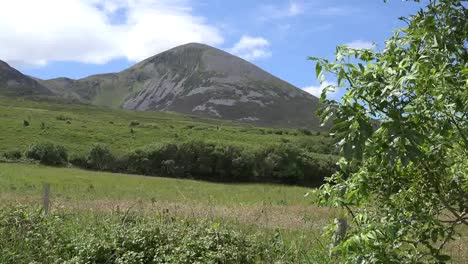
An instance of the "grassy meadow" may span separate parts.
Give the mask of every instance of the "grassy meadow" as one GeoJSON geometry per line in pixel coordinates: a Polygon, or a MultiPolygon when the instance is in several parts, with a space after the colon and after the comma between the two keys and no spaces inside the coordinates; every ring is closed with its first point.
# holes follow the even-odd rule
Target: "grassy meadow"
{"type": "Polygon", "coordinates": [[[245,205],[286,205],[307,206],[313,203],[311,196],[303,197],[312,189],[301,187],[261,184],[223,184],[189,180],[108,173],[90,171],[68,168],[58,168],[32,164],[0,163],[0,191],[1,195],[26,196],[36,197],[41,195],[43,183],[50,183],[53,190],[54,197],[70,201],[97,200],[140,200],[146,202],[174,202],[200,204],[198,203],[220,206],[245,205]]]}
{"type": "MultiPolygon", "coordinates": [[[[80,247],[84,243],[95,243],[95,238],[100,237],[104,244],[110,238],[106,236],[106,232],[116,232],[121,240],[129,239],[136,234],[121,234],[120,228],[139,233],[147,228],[173,232],[184,238],[180,242],[169,240],[183,248],[190,245],[185,244],[187,240],[193,239],[194,233],[200,243],[209,238],[214,229],[230,237],[225,247],[234,246],[231,250],[247,250],[253,256],[259,256],[266,253],[270,258],[242,260],[253,263],[340,263],[328,256],[328,237],[323,235],[324,227],[336,217],[344,217],[344,212],[334,209],[320,207],[316,205],[314,190],[309,188],[266,184],[224,184],[187,180],[88,171],[71,168],[58,168],[32,164],[0,163],[0,212],[5,213],[4,218],[14,217],[16,223],[23,221],[39,221],[38,225],[45,225],[49,236],[71,236],[75,240],[67,242],[80,247]],[[43,187],[44,182],[51,185],[51,218],[44,218],[37,210],[41,208],[43,187]],[[241,248],[250,242],[260,247],[251,251],[241,248]],[[248,239],[235,242],[240,244],[231,245],[233,235],[237,239],[248,239]],[[132,224],[121,222],[130,217],[132,224]],[[28,209],[18,208],[19,204],[28,209]]],[[[462,263],[468,252],[464,238],[450,243],[448,251],[454,258],[453,263],[462,263]]],[[[190,263],[194,260],[188,256],[185,262],[177,255],[178,260],[170,263],[190,263]]],[[[21,264],[36,258],[31,256],[21,263],[21,256],[11,256],[21,264]]],[[[225,258],[226,263],[242,263],[244,262],[225,258]]],[[[96,246],[111,248],[116,245],[110,244],[96,246]]],[[[34,245],[22,250],[31,251],[34,245]]],[[[215,250],[220,254],[225,248],[215,250]]],[[[20,236],[9,232],[8,236],[20,236]]],[[[74,257],[78,252],[70,252],[74,257]]],[[[10,245],[16,249],[20,246],[10,245]]],[[[21,235],[26,235],[16,229],[21,235]]]]}
{"type": "MultiPolygon", "coordinates": [[[[174,221],[188,222],[196,228],[202,225],[210,228],[214,225],[225,230],[239,233],[243,237],[253,236],[258,243],[269,243],[275,239],[280,239],[282,250],[274,259],[280,263],[296,263],[300,261],[306,263],[319,263],[327,258],[327,247],[322,243],[321,233],[324,226],[333,218],[339,216],[341,212],[315,206],[313,190],[309,188],[266,184],[222,184],[197,181],[87,171],[70,168],[58,168],[32,164],[0,163],[0,203],[4,212],[10,212],[9,206],[25,205],[29,208],[40,208],[44,183],[51,184],[51,212],[57,217],[64,217],[68,220],[61,223],[68,226],[65,230],[93,225],[102,228],[96,221],[115,224],[121,216],[129,213],[143,223],[159,223],[162,217],[168,217],[174,221]]],[[[169,227],[162,223],[165,229],[169,227]]]]}
{"type": "Polygon", "coordinates": [[[329,152],[331,139],[324,136],[316,136],[317,133],[312,131],[314,135],[307,135],[295,129],[285,129],[261,128],[225,121],[184,116],[179,114],[162,112],[140,112],[120,110],[113,110],[106,108],[87,105],[76,105],[56,104],[48,102],[39,102],[0,97],[0,152],[15,149],[23,150],[32,143],[44,141],[50,141],[65,146],[71,153],[82,153],[88,150],[94,143],[102,143],[108,145],[116,154],[130,151],[152,143],[161,143],[178,142],[198,139],[215,143],[228,143],[253,148],[284,142],[297,143],[313,147],[319,152],[329,152]],[[24,127],[24,121],[30,124],[24,127]]]}

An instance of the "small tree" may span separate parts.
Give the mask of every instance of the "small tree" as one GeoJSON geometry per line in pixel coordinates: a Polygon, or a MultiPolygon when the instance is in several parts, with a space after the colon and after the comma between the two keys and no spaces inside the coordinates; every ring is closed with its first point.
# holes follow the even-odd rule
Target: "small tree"
{"type": "Polygon", "coordinates": [[[431,263],[448,261],[451,257],[444,255],[443,248],[456,234],[456,226],[468,224],[468,68],[467,38],[468,34],[468,13],[461,0],[431,0],[425,9],[408,18],[400,18],[409,25],[398,31],[387,41],[382,51],[352,49],[344,46],[338,47],[334,61],[316,58],[316,72],[319,79],[323,81],[325,72],[337,75],[337,86],[346,88],[346,93],[339,102],[326,99],[327,92],[337,87],[329,86],[324,89],[320,101],[329,105],[320,112],[324,122],[334,117],[334,128],[343,159],[339,162],[340,171],[332,176],[322,190],[322,201],[348,210],[353,220],[353,227],[343,241],[334,251],[342,255],[345,263],[431,263]]]}
{"type": "Polygon", "coordinates": [[[100,170],[107,170],[112,169],[112,166],[115,160],[115,158],[107,146],[102,144],[96,144],[91,148],[87,157],[87,163],[90,168],[100,170]]]}
{"type": "Polygon", "coordinates": [[[62,145],[55,144],[48,142],[43,143],[31,144],[25,153],[25,157],[29,159],[36,160],[45,165],[58,166],[66,165],[68,162],[68,153],[65,147],[61,146],[62,145]]]}

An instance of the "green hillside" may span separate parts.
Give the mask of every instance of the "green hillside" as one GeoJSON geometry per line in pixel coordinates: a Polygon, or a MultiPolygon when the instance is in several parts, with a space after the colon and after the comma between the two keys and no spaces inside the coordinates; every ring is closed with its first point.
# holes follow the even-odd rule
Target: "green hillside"
{"type": "Polygon", "coordinates": [[[193,140],[203,140],[209,142],[215,142],[228,143],[253,148],[280,143],[295,143],[312,148],[315,153],[331,153],[331,139],[322,135],[317,136],[315,132],[306,130],[263,128],[237,124],[232,122],[194,117],[187,117],[179,114],[163,112],[141,112],[121,110],[113,110],[106,108],[87,105],[72,105],[16,99],[0,97],[0,152],[15,149],[23,150],[32,143],[44,141],[49,141],[66,146],[70,152],[82,153],[86,151],[95,143],[106,143],[115,153],[123,153],[152,143],[177,142],[193,140]],[[25,120],[29,125],[25,126],[25,120]]]}

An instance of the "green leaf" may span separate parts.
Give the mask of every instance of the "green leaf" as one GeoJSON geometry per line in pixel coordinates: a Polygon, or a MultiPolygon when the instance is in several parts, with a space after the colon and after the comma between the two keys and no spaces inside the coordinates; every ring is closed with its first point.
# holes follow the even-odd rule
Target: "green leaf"
{"type": "Polygon", "coordinates": [[[320,74],[321,75],[323,68],[320,62],[317,62],[316,65],[316,69],[315,67],[316,73],[316,78],[319,78],[320,74]]]}

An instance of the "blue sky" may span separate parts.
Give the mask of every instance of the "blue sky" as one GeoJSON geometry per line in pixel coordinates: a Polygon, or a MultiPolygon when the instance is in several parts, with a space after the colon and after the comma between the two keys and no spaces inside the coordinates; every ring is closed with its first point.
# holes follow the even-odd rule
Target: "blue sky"
{"type": "Polygon", "coordinates": [[[310,92],[318,93],[318,84],[315,78],[313,63],[306,60],[307,56],[326,57],[332,58],[336,45],[350,44],[360,47],[367,47],[371,41],[378,43],[377,48],[381,48],[384,40],[392,34],[393,30],[404,25],[396,18],[414,13],[422,5],[411,2],[396,0],[385,3],[380,0],[298,0],[294,1],[202,0],[19,0],[3,2],[0,12],[0,59],[5,60],[26,74],[45,79],[59,77],[80,78],[93,74],[120,71],[140,60],[185,42],[202,42],[241,56],[273,74],[301,88],[309,87],[310,92]]]}

